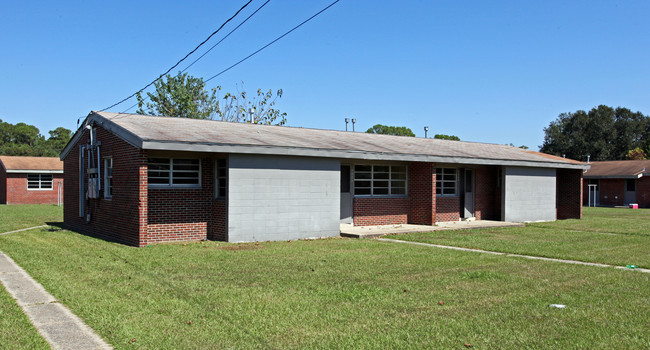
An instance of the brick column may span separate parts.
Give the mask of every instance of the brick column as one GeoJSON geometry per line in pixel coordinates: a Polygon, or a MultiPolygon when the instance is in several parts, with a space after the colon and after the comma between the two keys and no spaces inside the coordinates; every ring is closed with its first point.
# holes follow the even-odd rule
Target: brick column
{"type": "Polygon", "coordinates": [[[408,223],[412,224],[433,225],[436,221],[435,216],[436,201],[435,186],[436,182],[435,163],[418,163],[409,164],[409,178],[408,187],[410,206],[408,219],[408,223]]]}

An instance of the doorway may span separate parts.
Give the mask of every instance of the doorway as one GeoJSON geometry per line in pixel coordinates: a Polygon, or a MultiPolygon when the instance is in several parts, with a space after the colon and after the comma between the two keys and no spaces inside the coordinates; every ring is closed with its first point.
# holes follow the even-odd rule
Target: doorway
{"type": "Polygon", "coordinates": [[[351,165],[341,165],[340,174],[340,223],[351,224],[353,223],[353,199],[351,191],[351,165]]]}
{"type": "Polygon", "coordinates": [[[625,186],[624,204],[627,205],[631,203],[636,203],[637,198],[636,197],[636,179],[626,179],[625,186]]]}
{"type": "Polygon", "coordinates": [[[461,178],[461,190],[462,188],[461,197],[461,217],[466,219],[474,217],[475,212],[474,179],[474,173],[473,169],[468,169],[466,168],[461,170],[460,174],[461,178]]]}

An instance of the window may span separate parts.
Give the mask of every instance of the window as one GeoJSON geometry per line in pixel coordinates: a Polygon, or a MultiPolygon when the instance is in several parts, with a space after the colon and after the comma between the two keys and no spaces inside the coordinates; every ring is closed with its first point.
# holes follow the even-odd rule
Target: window
{"type": "Polygon", "coordinates": [[[226,159],[218,159],[216,162],[216,198],[225,198],[227,193],[227,163],[226,159]]]}
{"type": "Polygon", "coordinates": [[[374,165],[356,165],[354,168],[354,194],[357,196],[402,196],[406,195],[407,175],[407,171],[405,166],[374,165]]]}
{"type": "Polygon", "coordinates": [[[167,186],[174,187],[200,187],[200,159],[159,158],[148,158],[148,182],[150,186],[157,187],[163,187],[167,186]]]}
{"type": "Polygon", "coordinates": [[[112,187],[113,181],[112,182],[113,174],[113,158],[105,158],[104,161],[104,197],[108,199],[112,198],[113,192],[113,185],[112,187]]]}
{"type": "Polygon", "coordinates": [[[632,192],[636,191],[636,180],[634,179],[627,179],[626,182],[626,190],[632,192]]]}
{"type": "Polygon", "coordinates": [[[443,196],[453,196],[457,195],[457,187],[458,173],[457,169],[453,168],[436,168],[436,194],[443,196]]]}
{"type": "Polygon", "coordinates": [[[53,176],[50,174],[27,174],[27,186],[28,190],[51,190],[53,187],[53,176]]]}

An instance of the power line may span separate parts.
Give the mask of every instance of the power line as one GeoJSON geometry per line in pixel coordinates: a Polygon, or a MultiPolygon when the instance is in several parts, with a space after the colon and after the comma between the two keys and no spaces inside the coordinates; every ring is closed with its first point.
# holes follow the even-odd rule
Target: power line
{"type": "Polygon", "coordinates": [[[206,83],[215,78],[226,72],[245,61],[263,50],[276,42],[308,22],[340,1],[341,0],[336,0],[326,7],[312,16],[285,33],[264,46],[246,57],[206,80],[205,81],[206,83]]]}
{"type": "MultiPolygon", "coordinates": [[[[260,6],[251,14],[232,30],[220,40],[199,57],[182,70],[180,72],[185,72],[193,65],[201,59],[222,42],[232,34],[244,24],[251,18],[272,0],[268,0],[260,6]]],[[[139,102],[124,110],[122,113],[126,112],[137,106],[139,102]]],[[[145,100],[148,99],[148,96],[143,99],[145,100]]]]}
{"type": "Polygon", "coordinates": [[[233,19],[245,8],[253,1],[250,0],[245,4],[232,16],[227,20],[215,31],[211,34],[202,42],[195,48],[184,57],[175,64],[164,73],[141,89],[131,95],[116,103],[112,105],[101,110],[102,111],[109,109],[118,105],[135,96],[153,84],[167,74],[173,69],[175,68],[188,57],[201,47],[204,44],[213,36],[219,32],[223,27],[233,19]]]}

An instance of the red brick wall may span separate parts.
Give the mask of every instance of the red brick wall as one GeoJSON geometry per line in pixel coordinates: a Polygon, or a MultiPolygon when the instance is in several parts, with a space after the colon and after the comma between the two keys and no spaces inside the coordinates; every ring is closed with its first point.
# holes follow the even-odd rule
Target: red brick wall
{"type": "Polygon", "coordinates": [[[6,178],[7,179],[6,175],[7,175],[3,166],[1,164],[0,166],[0,204],[7,204],[6,200],[7,186],[6,178]]]}
{"type": "MultiPolygon", "coordinates": [[[[98,235],[113,240],[136,246],[145,246],[153,243],[208,239],[226,239],[226,204],[224,200],[214,198],[214,160],[199,154],[191,154],[183,156],[190,158],[201,158],[202,174],[202,187],[198,189],[162,188],[152,189],[148,188],[147,172],[147,153],[132,146],[104,129],[97,127],[97,138],[101,143],[101,157],[113,157],[113,195],[111,199],[103,198],[87,200],[86,214],[91,214],[91,220],[87,224],[85,218],[79,218],[79,184],[78,180],[79,146],[88,142],[86,134],[64,161],[65,176],[68,186],[65,192],[64,221],[67,227],[79,231],[98,235]]],[[[104,185],[102,177],[102,190],[104,185]]]]}
{"type": "Polygon", "coordinates": [[[556,187],[557,191],[556,196],[557,219],[578,219],[582,218],[583,185],[582,170],[578,169],[558,169],[556,173],[556,187]]]}
{"type": "Polygon", "coordinates": [[[460,218],[460,201],[458,196],[454,197],[437,197],[436,204],[436,222],[454,221],[458,221],[460,218]]]}
{"type": "MultiPolygon", "coordinates": [[[[201,169],[202,187],[197,189],[165,188],[149,188],[148,203],[147,232],[143,239],[147,243],[211,239],[226,239],[226,204],[224,200],[215,199],[214,177],[215,161],[210,158],[202,158],[201,163],[201,169]]],[[[196,155],[188,155],[188,157],[196,157],[196,155]]]]}
{"type": "Polygon", "coordinates": [[[650,177],[645,176],[637,180],[637,200],[639,207],[646,208],[650,208],[650,177]]]}
{"type": "Polygon", "coordinates": [[[435,167],[435,163],[418,163],[409,164],[408,184],[409,202],[410,208],[408,218],[408,223],[412,224],[431,225],[435,224],[435,207],[436,203],[435,184],[436,180],[435,167]]]}
{"type": "Polygon", "coordinates": [[[624,199],[625,179],[600,179],[600,205],[609,206],[615,206],[624,205],[624,199]]]}
{"type": "Polygon", "coordinates": [[[484,168],[475,168],[475,216],[477,220],[501,220],[501,189],[498,185],[499,167],[486,167],[484,168]]]}
{"type": "Polygon", "coordinates": [[[0,197],[0,203],[7,204],[57,204],[58,196],[58,187],[63,185],[63,174],[53,174],[53,180],[52,189],[48,190],[27,190],[27,174],[21,173],[9,173],[3,175],[6,186],[4,198],[0,197]]]}
{"type": "Polygon", "coordinates": [[[354,198],[353,207],[353,220],[355,226],[376,225],[403,224],[408,223],[408,215],[410,207],[408,198],[354,198]]]}
{"type": "MultiPolygon", "coordinates": [[[[141,239],[141,234],[146,232],[147,160],[145,153],[98,126],[97,131],[97,138],[101,143],[101,157],[113,156],[113,194],[112,199],[87,199],[85,213],[91,215],[91,220],[87,224],[85,218],[79,217],[79,146],[88,143],[87,131],[64,161],[64,179],[66,186],[64,193],[64,224],[69,228],[82,232],[92,234],[131,245],[137,246],[147,244],[141,239]]],[[[104,184],[102,179],[102,198],[104,184]]],[[[102,173],[104,165],[102,160],[102,173]]]]}

